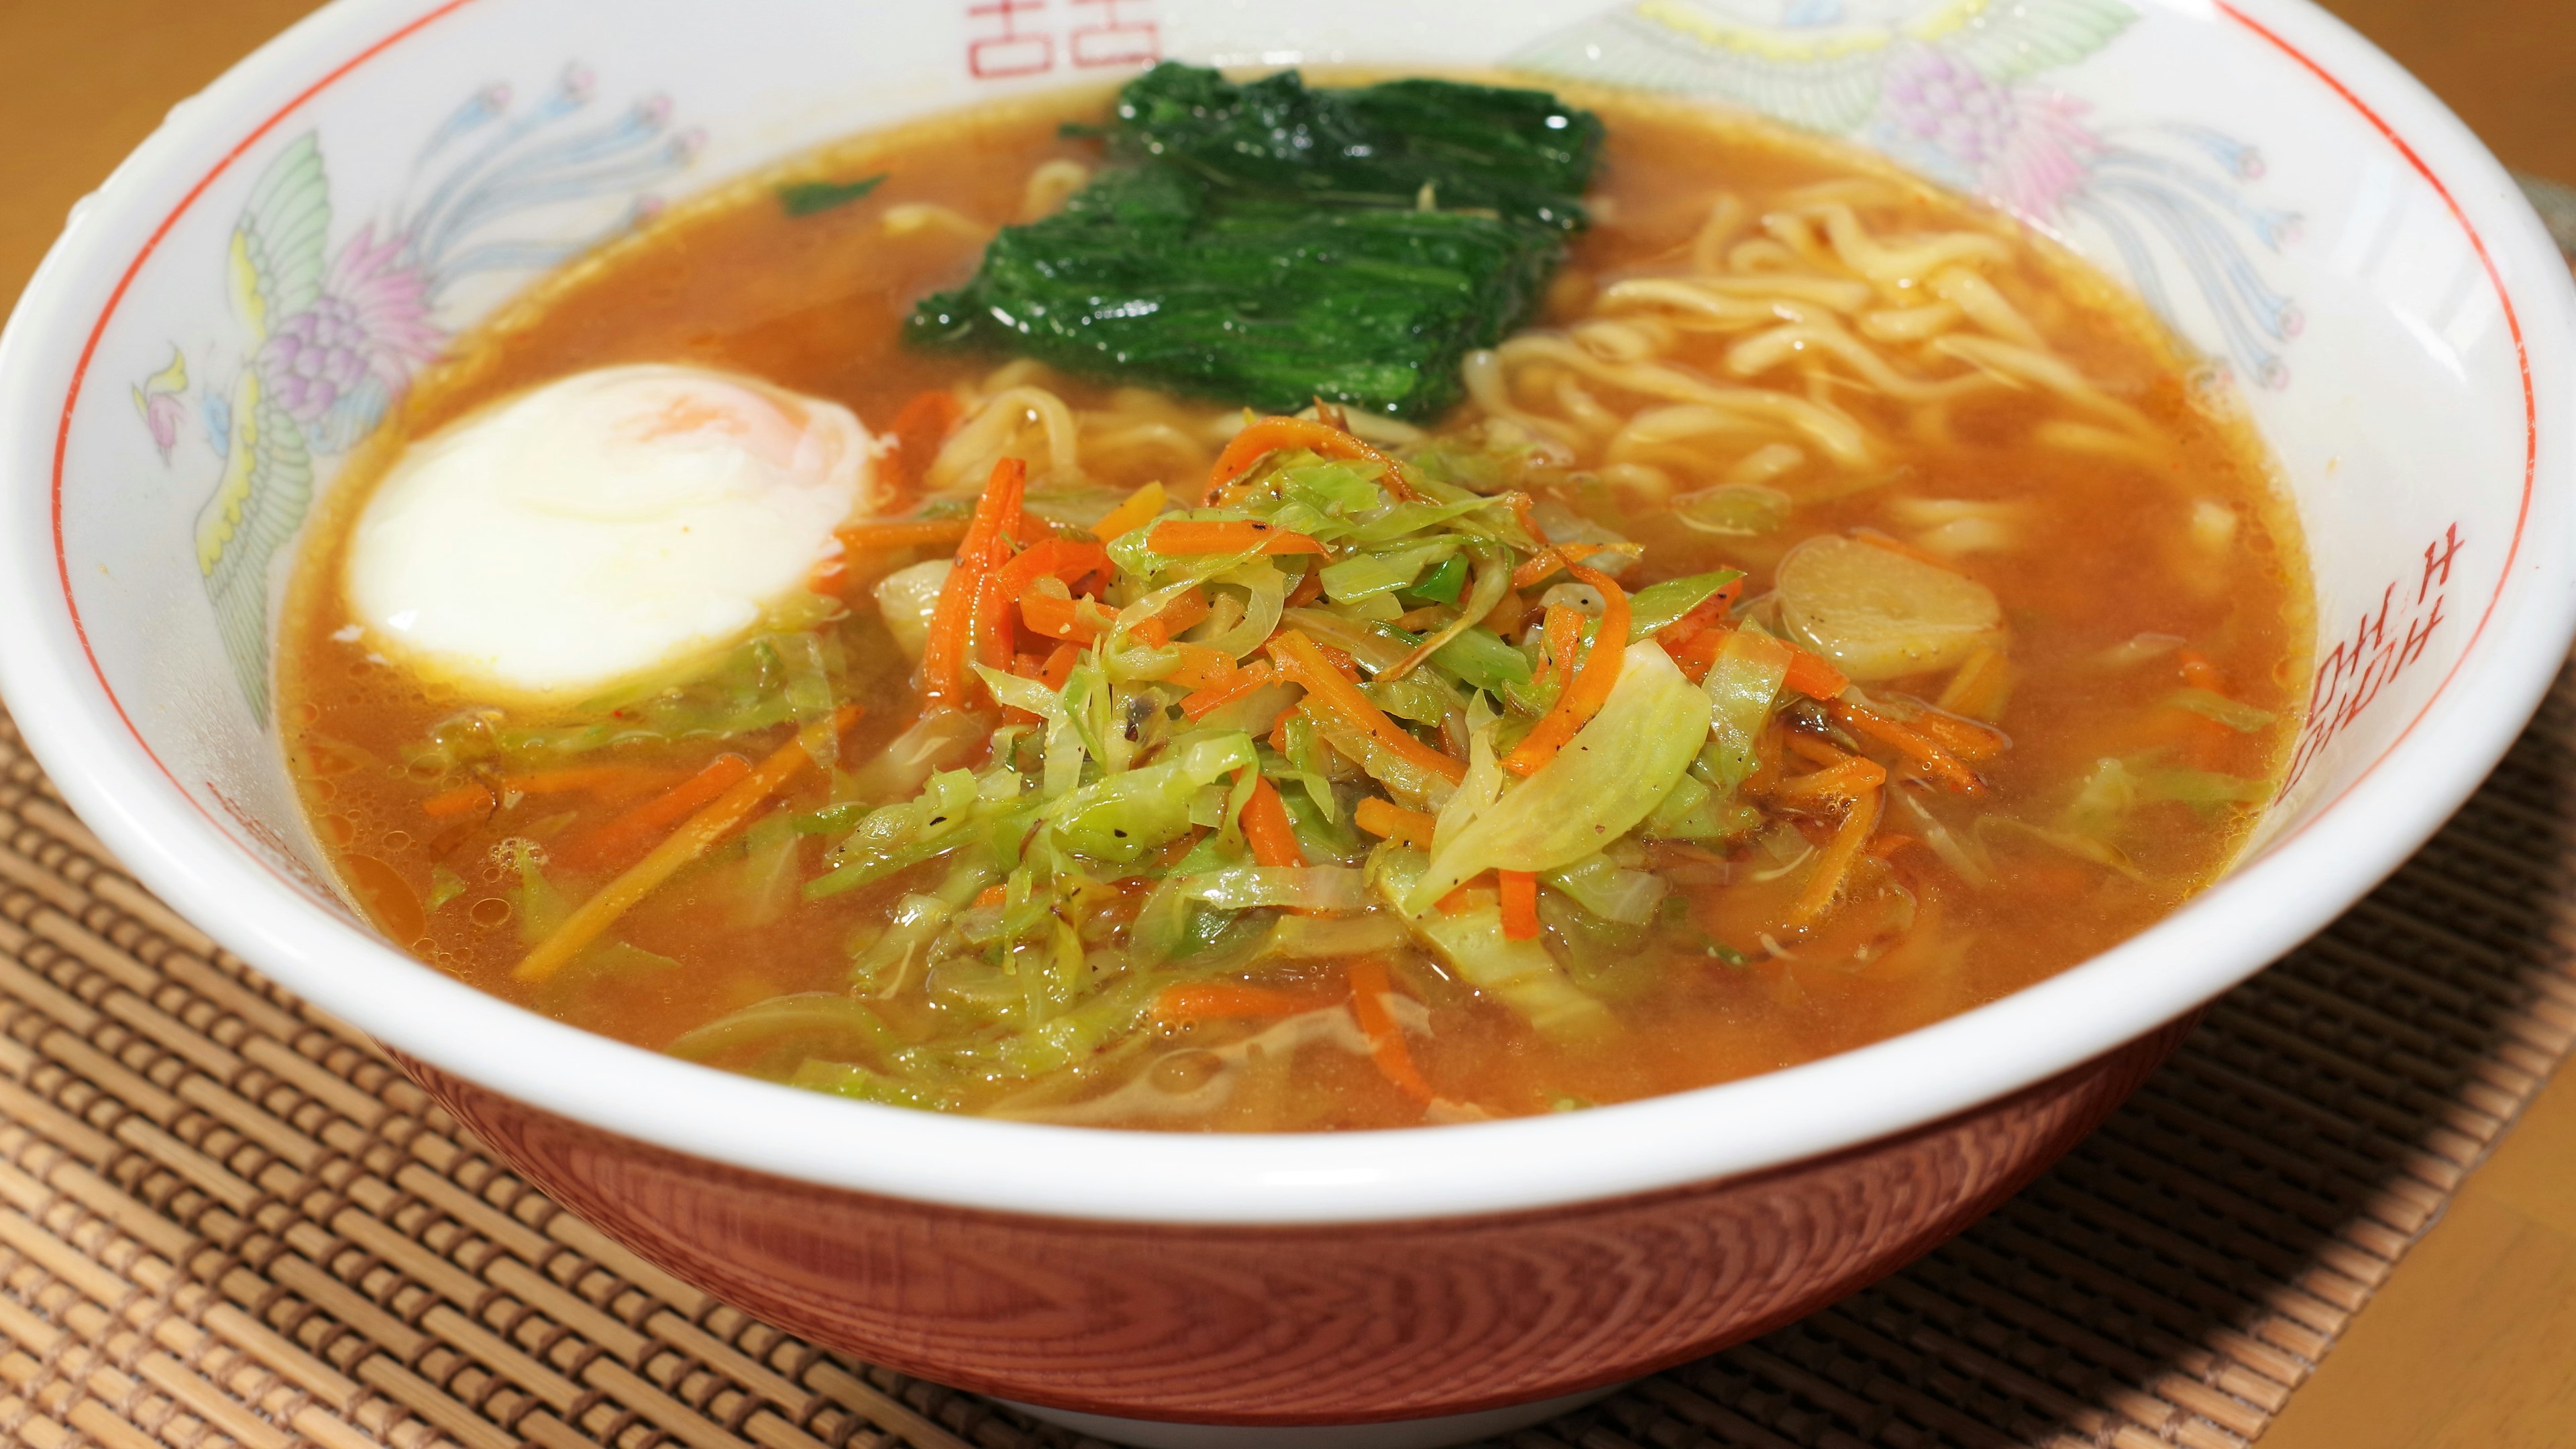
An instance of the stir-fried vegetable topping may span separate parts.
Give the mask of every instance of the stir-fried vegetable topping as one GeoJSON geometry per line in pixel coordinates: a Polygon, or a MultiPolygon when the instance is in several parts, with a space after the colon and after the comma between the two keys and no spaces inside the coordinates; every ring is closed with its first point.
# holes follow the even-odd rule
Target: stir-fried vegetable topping
{"type": "Polygon", "coordinates": [[[1405,417],[1428,416],[1456,400],[1462,356],[1497,342],[1529,312],[1584,216],[1579,200],[1601,143],[1600,121],[1544,93],[1414,79],[1351,90],[1309,91],[1293,71],[1241,86],[1212,71],[1167,62],[1128,84],[1107,137],[1115,166],[1072,197],[1058,215],[1001,230],[966,287],[925,300],[909,324],[916,341],[1020,350],[1073,372],[1291,409],[1314,397],[1405,417]]]}
{"type": "Polygon", "coordinates": [[[912,722],[863,760],[844,757],[852,719],[834,622],[773,635],[648,698],[610,702],[604,723],[514,733],[496,713],[454,721],[421,754],[444,782],[421,807],[432,819],[477,818],[560,793],[626,801],[563,839],[508,841],[526,983],[669,965],[612,934],[656,890],[720,857],[745,928],[783,919],[792,898],[865,902],[843,992],[794,991],[691,1030],[672,1050],[868,1101],[914,1107],[1063,1102],[1062,1080],[1125,1079],[1095,1110],[1151,1116],[1179,1100],[1134,1093],[1131,1067],[1177,1033],[1253,1031],[1267,1051],[1332,1041],[1407,1103],[1447,1113],[1420,993],[1428,980],[1472,993],[1546,1041],[1596,1042],[1615,1032],[1639,961],[1737,963],[1830,936],[1848,957],[1902,937],[1919,906],[1888,861],[1911,846],[1964,890],[1988,887],[1997,849],[2135,875],[2121,842],[2136,811],[2164,805],[2211,813],[2256,803],[2264,786],[2199,767],[2191,741],[2268,723],[2195,654],[2159,708],[2179,741],[2090,765],[2046,814],[2011,819],[1982,804],[2012,741],[1981,719],[1851,683],[1950,669],[1951,692],[1996,694],[2007,634],[1972,579],[1860,538],[1811,538],[1778,567],[1778,592],[1748,601],[1735,569],[1622,583],[1639,551],[1616,534],[1506,484],[1512,470],[1462,467],[1453,441],[1391,455],[1322,420],[1249,422],[1200,488],[1143,488],[1082,531],[1031,514],[1022,462],[1002,459],[964,516],[869,522],[843,536],[914,670],[912,722]],[[681,770],[576,758],[647,731],[770,743],[681,770]],[[1748,919],[1676,885],[1732,879],[1769,902],[1748,919]],[[819,807],[792,803],[816,773],[830,782],[819,807]],[[951,556],[899,567],[925,547],[951,556]]]}

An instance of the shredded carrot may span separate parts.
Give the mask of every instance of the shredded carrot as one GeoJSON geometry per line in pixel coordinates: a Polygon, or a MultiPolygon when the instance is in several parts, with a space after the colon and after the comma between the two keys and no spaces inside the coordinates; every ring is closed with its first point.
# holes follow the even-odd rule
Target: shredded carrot
{"type": "Polygon", "coordinates": [[[1238,669],[1221,684],[1198,690],[1180,700],[1179,706],[1185,717],[1195,722],[1216,710],[1241,699],[1275,680],[1276,672],[1268,660],[1257,660],[1253,664],[1238,669]]]}
{"type": "Polygon", "coordinates": [[[1790,658],[1784,682],[1787,687],[1817,700],[1830,700],[1839,696],[1849,687],[1849,679],[1823,657],[1789,644],[1790,658]]]}
{"type": "Polygon", "coordinates": [[[1631,613],[1627,595],[1613,579],[1581,564],[1568,566],[1577,580],[1591,585],[1601,593],[1606,603],[1593,644],[1551,708],[1502,762],[1504,768],[1524,777],[1532,774],[1545,765],[1597,713],[1615,685],[1627,645],[1631,613]]]}
{"type": "Polygon", "coordinates": [[[842,528],[835,534],[848,553],[861,554],[913,547],[950,547],[961,541],[968,531],[969,521],[966,517],[853,524],[842,528]]]}
{"type": "Polygon", "coordinates": [[[1607,550],[1610,546],[1574,543],[1550,545],[1518,567],[1510,578],[1515,589],[1525,589],[1558,572],[1607,550]]]}
{"type": "Polygon", "coordinates": [[[1051,690],[1062,691],[1072,670],[1080,661],[1083,650],[1070,643],[1059,644],[1040,664],[1036,677],[1051,690]]]}
{"type": "Polygon", "coordinates": [[[1003,885],[998,884],[987,887],[974,898],[973,905],[980,908],[1004,904],[1007,899],[1007,888],[1003,885]]]}
{"type": "Polygon", "coordinates": [[[1471,908],[1474,904],[1469,885],[1463,883],[1447,893],[1435,903],[1435,908],[1442,913],[1451,915],[1460,914],[1471,908]]]}
{"type": "Polygon", "coordinates": [[[1561,676],[1569,681],[1576,666],[1581,630],[1585,617],[1580,610],[1564,605],[1548,605],[1543,616],[1543,632],[1547,657],[1533,682],[1538,682],[1561,676]]]}
{"type": "Polygon", "coordinates": [[[917,394],[898,411],[888,429],[897,446],[886,464],[890,486],[898,497],[908,497],[919,487],[946,436],[963,411],[953,392],[938,388],[917,394]]]}
{"type": "Polygon", "coordinates": [[[1839,764],[1785,779],[1770,788],[1769,794],[1773,799],[1797,803],[1816,803],[1829,800],[1851,800],[1878,791],[1886,781],[1886,769],[1874,761],[1853,757],[1839,764]]]}
{"type": "Polygon", "coordinates": [[[1095,524],[1090,531],[1102,543],[1108,543],[1150,520],[1163,509],[1167,496],[1164,485],[1158,481],[1148,483],[1136,490],[1095,524]]]}
{"type": "Polygon", "coordinates": [[[1047,638],[1088,646],[1110,630],[1115,620],[1115,613],[1091,599],[1061,599],[1042,593],[1032,593],[1018,600],[1018,610],[1023,624],[1032,632],[1047,638]]]}
{"type": "Polygon", "coordinates": [[[1925,734],[1878,713],[1838,699],[1828,705],[1832,718],[1845,728],[1895,749],[1929,778],[1952,791],[1973,797],[1985,793],[1985,783],[1971,770],[1925,734]]]}
{"type": "Polygon", "coordinates": [[[1372,955],[1353,959],[1348,969],[1352,1011],[1370,1046],[1372,1058],[1382,1074],[1401,1091],[1418,1102],[1429,1103],[1435,1094],[1412,1060],[1400,1027],[1383,1001],[1392,990],[1384,962],[1372,955]]]}
{"type": "Polygon", "coordinates": [[[1856,757],[1832,744],[1801,733],[1783,731],[1783,742],[1789,751],[1820,766],[1838,766],[1849,762],[1856,757]]]}
{"type": "Polygon", "coordinates": [[[1967,718],[1991,722],[2000,717],[2013,685],[2013,668],[2004,655],[1990,646],[1982,646],[1956,670],[1935,702],[1936,707],[1967,718]]]}
{"type": "Polygon", "coordinates": [[[1653,637],[1678,659],[1680,651],[1697,640],[1712,634],[1723,637],[1726,618],[1740,593],[1743,581],[1738,579],[1723,586],[1682,616],[1654,633],[1653,637]]]}
{"type": "Polygon", "coordinates": [[[2188,686],[2222,694],[2226,692],[2225,677],[2215,664],[2199,651],[2184,648],[2175,655],[2182,681],[2188,686]]]}
{"type": "Polygon", "coordinates": [[[1398,841],[1424,851],[1432,849],[1436,828],[1436,818],[1430,814],[1403,809],[1380,797],[1370,796],[1360,800],[1354,811],[1354,822],[1361,831],[1383,838],[1398,841]]]}
{"type": "Polygon", "coordinates": [[[1240,431],[1223,451],[1212,471],[1206,495],[1211,501],[1223,487],[1246,474],[1271,453],[1292,448],[1304,448],[1326,458],[1375,462],[1386,469],[1381,484],[1398,499],[1411,499],[1418,496],[1403,480],[1401,464],[1345,431],[1322,422],[1275,415],[1255,422],[1240,431]]]}
{"type": "Polygon", "coordinates": [[[1194,691],[1221,687],[1239,672],[1233,656],[1209,646],[1186,643],[1177,643],[1167,646],[1179,655],[1179,662],[1161,682],[1194,691]]]}
{"type": "Polygon", "coordinates": [[[1299,581],[1289,592],[1282,603],[1284,608],[1298,608],[1307,606],[1322,594],[1322,586],[1319,569],[1310,569],[1301,576],[1299,581]]]}
{"type": "Polygon", "coordinates": [[[1265,778],[1257,778],[1240,816],[1245,841],[1257,863],[1262,866],[1301,867],[1308,863],[1297,840],[1289,814],[1276,788],[1265,778]]]}
{"type": "Polygon", "coordinates": [[[1154,618],[1167,638],[1176,636],[1206,619],[1211,611],[1210,602],[1203,588],[1193,587],[1172,598],[1154,618]]]}
{"type": "Polygon", "coordinates": [[[1267,648],[1290,680],[1306,688],[1306,707],[1321,710],[1366,733],[1407,762],[1434,773],[1454,784],[1464,779],[1465,763],[1428,747],[1392,721],[1328,660],[1320,645],[1300,631],[1287,628],[1272,636],[1267,648]]]}
{"type": "Polygon", "coordinates": [[[1533,873],[1497,869],[1504,934],[1510,940],[1531,940],[1539,937],[1541,926],[1537,911],[1536,877],[1533,873]]]}
{"type": "Polygon", "coordinates": [[[1529,605],[1517,590],[1508,590],[1478,623],[1498,634],[1509,635],[1517,631],[1529,611],[1529,605]]]}
{"type": "Polygon", "coordinates": [[[478,781],[466,783],[430,796],[422,802],[422,811],[433,818],[443,819],[489,809],[498,802],[488,786],[478,781]]]}
{"type": "Polygon", "coordinates": [[[956,563],[939,596],[922,657],[921,674],[924,707],[965,707],[975,681],[968,664],[995,647],[990,634],[1007,633],[999,591],[992,587],[994,573],[1006,557],[1007,540],[1020,526],[1027,473],[1024,461],[1007,457],[996,462],[956,556],[956,563]]]}
{"type": "Polygon", "coordinates": [[[1732,629],[1720,627],[1703,631],[1676,646],[1669,646],[1669,651],[1677,666],[1692,683],[1702,683],[1724,650],[1728,640],[1735,633],[1732,629]]]}
{"type": "Polygon", "coordinates": [[[1815,924],[1827,914],[1841,894],[1851,868],[1878,823],[1882,802],[1881,792],[1873,788],[1854,798],[1833,836],[1820,853],[1815,870],[1790,909],[1788,921],[1801,928],[1815,924]]]}
{"type": "Polygon", "coordinates": [[[669,790],[643,802],[566,844],[560,852],[568,863],[584,867],[604,865],[626,857],[645,847],[655,834],[722,795],[751,772],[752,765],[742,754],[722,754],[669,790]]]}
{"type": "Polygon", "coordinates": [[[1038,540],[995,570],[995,582],[1005,599],[1016,602],[1027,595],[1040,579],[1055,578],[1071,588],[1093,574],[1107,579],[1116,569],[1105,548],[1096,543],[1081,543],[1050,537],[1038,540]]]}
{"type": "Polygon", "coordinates": [[[1880,835],[1870,843],[1866,853],[1881,860],[1889,859],[1899,852],[1919,843],[1916,837],[1899,833],[1887,833],[1880,835]]]}
{"type": "Polygon", "coordinates": [[[1158,1020],[1176,1025],[1214,1020],[1279,1018],[1332,1006],[1332,998],[1236,982],[1214,980],[1182,983],[1165,988],[1155,999],[1154,1014],[1158,1020]]]}
{"type": "Polygon", "coordinates": [[[1177,555],[1256,553],[1268,555],[1324,554],[1324,545],[1306,534],[1278,528],[1259,520],[1174,520],[1157,523],[1147,538],[1154,553],[1177,555]]]}
{"type": "Polygon", "coordinates": [[[1983,725],[1937,712],[1925,711],[1906,721],[1911,728],[1928,737],[1957,758],[1971,764],[1982,763],[1997,757],[2008,747],[2008,741],[2001,733],[1983,725]]]}
{"type": "MultiPolygon", "coordinates": [[[[574,911],[557,930],[527,954],[512,973],[523,982],[541,982],[556,973],[671,876],[729,834],[813,761],[802,738],[791,738],[680,825],[675,832],[574,911]]],[[[834,728],[845,732],[863,711],[850,704],[835,713],[834,728]]]]}

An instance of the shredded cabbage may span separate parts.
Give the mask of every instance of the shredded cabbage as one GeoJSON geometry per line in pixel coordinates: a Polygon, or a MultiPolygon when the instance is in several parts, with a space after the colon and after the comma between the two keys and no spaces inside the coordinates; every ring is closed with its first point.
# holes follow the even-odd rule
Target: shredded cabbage
{"type": "Polygon", "coordinates": [[[1545,872],[1571,864],[1622,836],[1647,817],[1680,779],[1709,733],[1703,699],[1659,646],[1647,640],[1630,646],[1622,657],[1622,672],[1599,713],[1545,765],[1450,836],[1438,838],[1430,867],[1405,903],[1411,912],[1427,908],[1450,890],[1490,868],[1545,872]]]}

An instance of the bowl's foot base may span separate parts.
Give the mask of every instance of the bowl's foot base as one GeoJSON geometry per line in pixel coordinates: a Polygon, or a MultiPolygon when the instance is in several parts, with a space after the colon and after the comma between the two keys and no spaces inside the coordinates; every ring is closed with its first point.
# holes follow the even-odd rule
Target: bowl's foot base
{"type": "Polygon", "coordinates": [[[1349,1425],[1281,1427],[1214,1426],[1109,1417],[1012,1402],[1012,1406],[1038,1419],[1070,1429],[1093,1438],[1138,1449],[1443,1449],[1499,1435],[1546,1420],[1609,1395],[1625,1385],[1616,1384],[1570,1395],[1460,1415],[1349,1425]]]}

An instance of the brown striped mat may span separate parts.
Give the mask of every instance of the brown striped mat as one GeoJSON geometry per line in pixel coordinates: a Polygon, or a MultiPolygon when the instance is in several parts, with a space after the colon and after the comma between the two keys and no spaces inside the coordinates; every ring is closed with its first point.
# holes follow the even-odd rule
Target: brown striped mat
{"type": "MultiPolygon", "coordinates": [[[[822,1351],[715,1302],[613,1246],[502,1168],[355,1033],[272,987],[136,887],[73,818],[0,718],[0,1442],[37,1446],[622,1446],[1060,1446],[1072,1441],[980,1400],[822,1351]]],[[[1788,1329],[1653,1379],[1510,1442],[1524,1449],[2242,1445],[2262,1430],[2576,1037],[2576,976],[2568,962],[2576,685],[2567,681],[2473,803],[2401,873],[2312,943],[2219,1003],[2179,1056],[2095,1137],[1995,1216],[1898,1276],[1788,1329]]]]}

